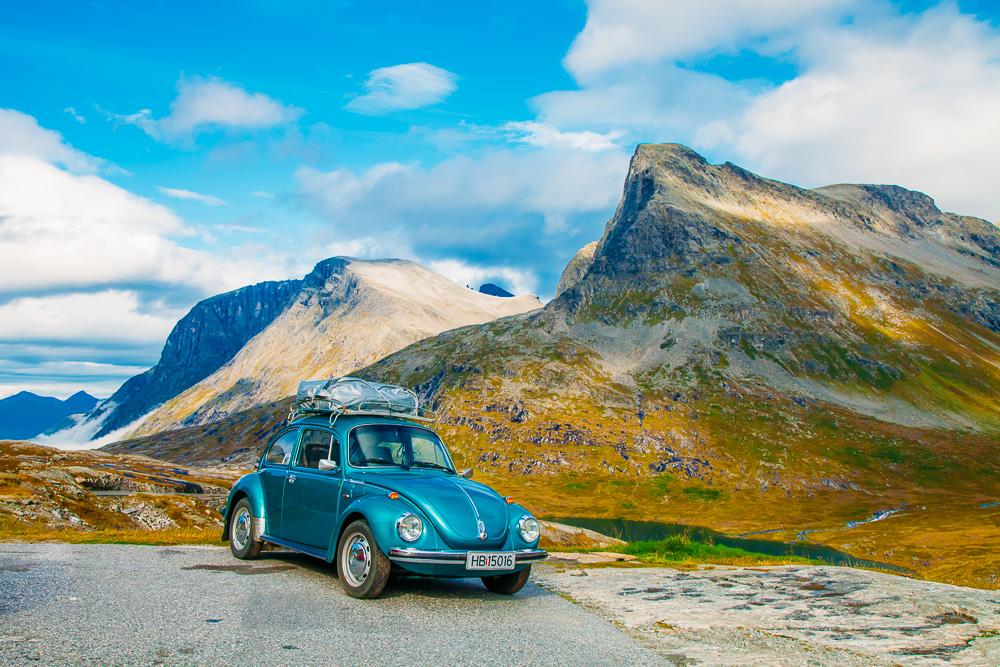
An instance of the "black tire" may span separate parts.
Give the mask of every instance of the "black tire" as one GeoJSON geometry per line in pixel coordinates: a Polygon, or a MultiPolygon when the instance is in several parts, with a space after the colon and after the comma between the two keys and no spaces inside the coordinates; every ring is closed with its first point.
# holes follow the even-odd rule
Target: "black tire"
{"type": "Polygon", "coordinates": [[[254,519],[250,501],[246,498],[241,498],[231,510],[229,518],[229,534],[231,551],[235,557],[245,560],[257,558],[263,546],[263,542],[253,538],[253,523],[254,519]],[[246,526],[242,525],[240,521],[246,521],[246,526]]]}
{"type": "Polygon", "coordinates": [[[494,593],[509,595],[514,594],[521,590],[530,577],[531,565],[520,571],[508,574],[485,577],[480,578],[488,590],[494,593]]]}
{"type": "Polygon", "coordinates": [[[355,598],[370,599],[379,597],[384,590],[389,579],[391,562],[378,545],[367,522],[363,520],[357,520],[348,525],[342,533],[337,550],[337,571],[342,586],[347,594],[355,598]]]}

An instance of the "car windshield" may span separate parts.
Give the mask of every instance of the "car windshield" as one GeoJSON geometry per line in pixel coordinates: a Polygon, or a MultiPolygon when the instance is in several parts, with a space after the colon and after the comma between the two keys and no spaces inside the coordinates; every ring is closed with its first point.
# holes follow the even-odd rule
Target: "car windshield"
{"type": "Polygon", "coordinates": [[[351,465],[356,467],[379,466],[394,466],[404,468],[420,468],[439,469],[454,473],[450,459],[444,445],[432,431],[414,426],[387,424],[358,426],[352,430],[349,437],[349,460],[351,465]]]}

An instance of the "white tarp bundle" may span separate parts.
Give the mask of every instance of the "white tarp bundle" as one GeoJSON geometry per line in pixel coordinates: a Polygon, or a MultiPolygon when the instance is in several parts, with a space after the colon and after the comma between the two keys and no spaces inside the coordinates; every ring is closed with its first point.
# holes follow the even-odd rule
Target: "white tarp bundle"
{"type": "Polygon", "coordinates": [[[357,378],[343,377],[326,380],[309,380],[300,382],[296,398],[296,406],[304,410],[315,409],[326,411],[380,411],[418,415],[419,402],[416,394],[409,390],[399,386],[367,381],[357,378]]]}

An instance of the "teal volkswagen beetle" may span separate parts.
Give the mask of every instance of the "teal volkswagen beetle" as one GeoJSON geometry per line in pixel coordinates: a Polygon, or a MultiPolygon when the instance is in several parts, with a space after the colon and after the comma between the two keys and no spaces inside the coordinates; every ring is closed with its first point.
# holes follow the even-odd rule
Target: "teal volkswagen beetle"
{"type": "Polygon", "coordinates": [[[489,591],[513,595],[526,583],[533,562],[546,558],[546,552],[537,548],[540,526],[527,510],[485,485],[469,479],[469,471],[459,474],[444,443],[433,431],[414,394],[402,388],[343,377],[338,380],[303,382],[286,427],[266,445],[256,470],[236,481],[222,510],[225,520],[223,536],[238,559],[256,558],[266,542],[334,562],[344,590],[355,598],[376,598],[383,592],[392,570],[435,577],[480,577],[489,591]]]}

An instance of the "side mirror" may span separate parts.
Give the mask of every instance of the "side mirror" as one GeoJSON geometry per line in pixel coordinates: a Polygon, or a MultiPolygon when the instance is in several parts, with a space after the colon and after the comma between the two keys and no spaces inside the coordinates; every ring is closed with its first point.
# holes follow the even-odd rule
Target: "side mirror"
{"type": "Polygon", "coordinates": [[[321,459],[318,463],[318,469],[324,471],[330,471],[335,470],[339,467],[335,461],[331,459],[321,459]]]}
{"type": "Polygon", "coordinates": [[[464,478],[472,478],[473,476],[474,469],[472,468],[468,468],[464,470],[462,470],[459,474],[460,476],[464,478]]]}

